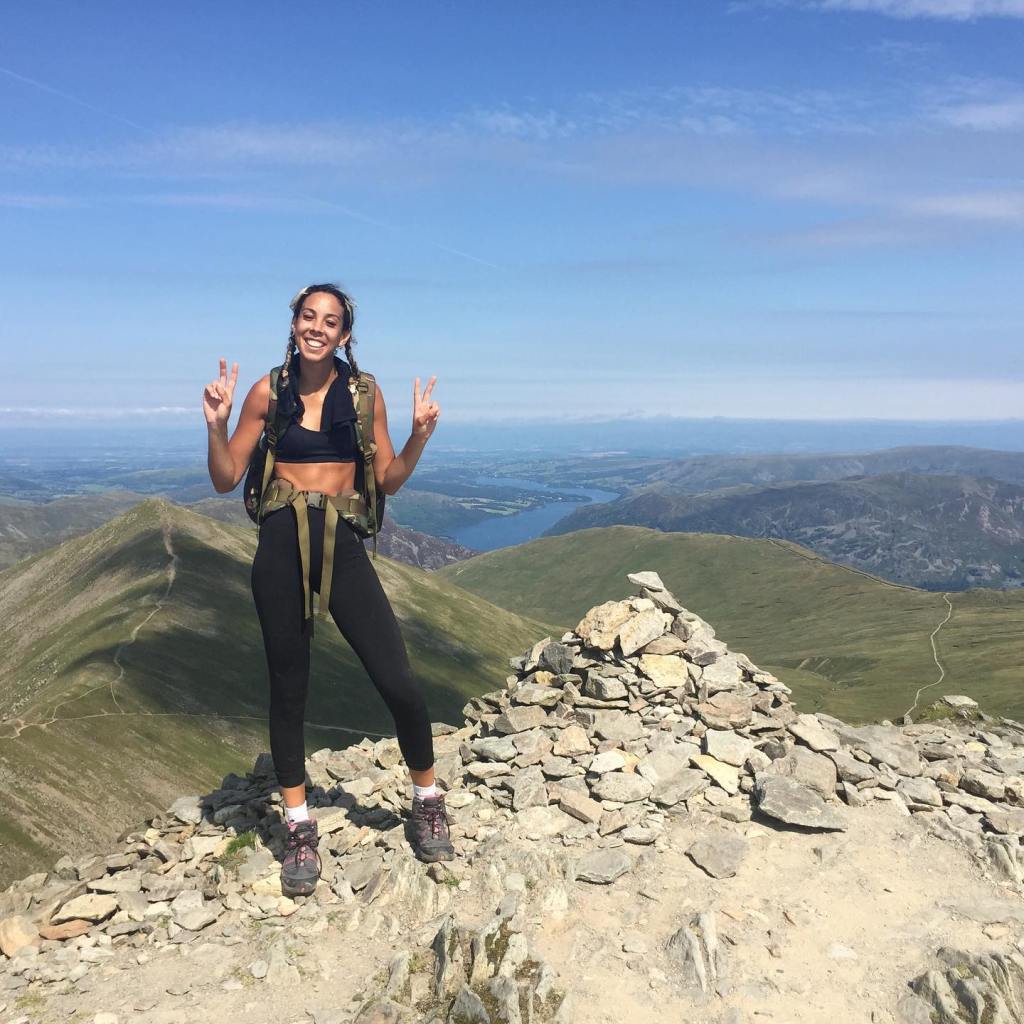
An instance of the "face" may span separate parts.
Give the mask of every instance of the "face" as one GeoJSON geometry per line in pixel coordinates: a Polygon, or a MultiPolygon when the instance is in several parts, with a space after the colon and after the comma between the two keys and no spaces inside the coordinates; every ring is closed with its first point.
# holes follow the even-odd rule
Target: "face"
{"type": "Polygon", "coordinates": [[[315,292],[305,298],[293,322],[293,332],[301,360],[311,362],[330,361],[338,347],[347,339],[347,333],[343,333],[343,311],[339,300],[328,292],[315,292]]]}

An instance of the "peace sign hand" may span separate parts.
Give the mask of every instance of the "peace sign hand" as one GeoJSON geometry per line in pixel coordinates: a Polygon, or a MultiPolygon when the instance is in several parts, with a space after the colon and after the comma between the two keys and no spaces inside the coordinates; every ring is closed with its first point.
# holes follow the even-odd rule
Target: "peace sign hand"
{"type": "Polygon", "coordinates": [[[208,384],[204,390],[203,397],[203,409],[208,426],[212,427],[226,425],[230,417],[234,391],[238,374],[238,362],[233,362],[231,375],[228,379],[225,359],[221,357],[219,367],[219,379],[208,384]]]}
{"type": "Polygon", "coordinates": [[[413,421],[412,432],[414,436],[422,437],[424,440],[430,437],[436,425],[440,412],[440,408],[437,402],[429,400],[432,389],[437,379],[436,375],[431,377],[429,382],[421,398],[420,391],[420,377],[415,378],[414,385],[413,408],[413,421]]]}

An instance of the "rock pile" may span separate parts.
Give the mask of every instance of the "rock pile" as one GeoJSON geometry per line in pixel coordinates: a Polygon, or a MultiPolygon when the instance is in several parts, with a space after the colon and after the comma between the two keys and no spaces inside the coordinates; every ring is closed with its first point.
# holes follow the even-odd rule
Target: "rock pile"
{"type": "MultiPolygon", "coordinates": [[[[1021,892],[1024,824],[1024,729],[1017,722],[986,717],[968,697],[948,697],[932,707],[933,722],[852,727],[828,715],[796,713],[788,686],[721,642],[709,624],[680,605],[653,571],[629,575],[639,595],[598,605],[560,639],[545,638],[516,659],[503,687],[468,701],[462,727],[435,725],[436,775],[448,794],[457,861],[427,867],[411,858],[405,834],[407,775],[396,740],[364,741],[340,751],[318,750],[308,761],[307,799],[320,826],[323,878],[313,898],[291,900],[280,893],[280,863],[286,831],[270,756],[262,754],[248,776],[229,775],[212,794],[180,798],[164,813],[125,833],[116,852],[71,860],[17,882],[0,895],[0,998],[35,991],[82,993],[116,958],[204,943],[242,944],[252,923],[307,936],[331,927],[398,943],[416,937],[335,1021],[508,1022],[570,1019],[571,1006],[548,966],[528,954],[528,925],[565,914],[585,884],[608,885],[654,860],[665,844],[669,818],[704,811],[733,824],[752,820],[823,832],[846,829],[846,808],[879,799],[926,822],[932,834],[962,843],[1006,886],[1021,892]],[[483,907],[483,923],[468,923],[469,907],[483,907]]],[[[715,982],[714,921],[697,915],[673,936],[670,950],[701,989],[715,982]]],[[[743,836],[721,832],[698,839],[685,852],[712,878],[728,878],[741,869],[748,845],[743,836]]],[[[907,1021],[927,1006],[948,1014],[956,996],[937,973],[904,1000],[907,1021]]],[[[300,972],[284,941],[249,966],[250,980],[297,980],[300,972]]]]}

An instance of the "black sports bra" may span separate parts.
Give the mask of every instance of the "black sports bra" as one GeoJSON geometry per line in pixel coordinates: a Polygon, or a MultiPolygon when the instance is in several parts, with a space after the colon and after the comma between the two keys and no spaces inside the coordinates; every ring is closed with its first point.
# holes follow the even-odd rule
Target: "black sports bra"
{"type": "Polygon", "coordinates": [[[276,444],[275,461],[281,463],[333,463],[356,462],[359,453],[355,427],[357,417],[351,393],[347,385],[351,373],[348,364],[335,357],[335,367],[338,373],[324,397],[319,431],[303,428],[299,422],[304,412],[301,399],[292,388],[291,395],[282,395],[279,400],[284,406],[293,405],[293,410],[287,426],[276,444]]]}

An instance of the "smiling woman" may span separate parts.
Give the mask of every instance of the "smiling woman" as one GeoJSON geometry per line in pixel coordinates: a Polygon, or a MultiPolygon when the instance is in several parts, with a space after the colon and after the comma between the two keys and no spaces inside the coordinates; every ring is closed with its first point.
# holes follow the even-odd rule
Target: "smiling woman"
{"type": "Polygon", "coordinates": [[[384,398],[371,375],[360,371],[352,355],[354,303],[337,285],[319,284],[303,288],[290,303],[293,314],[284,364],[251,387],[230,442],[226,433],[238,368],[234,363],[229,380],[223,358],[219,378],[204,389],[204,410],[209,429],[209,472],[218,493],[236,488],[264,431],[274,426],[280,433],[273,445],[272,479],[259,500],[259,541],[252,569],[252,591],[261,625],[270,678],[270,746],[289,821],[288,851],[282,866],[282,888],[288,895],[311,894],[320,875],[317,823],[309,818],[305,795],[304,713],[309,680],[313,592],[320,593],[320,615],[330,616],[361,661],[394,717],[397,739],[413,780],[412,845],[420,860],[450,860],[454,855],[443,794],[436,789],[431,724],[421,686],[413,674],[395,615],[356,529],[341,514],[364,500],[355,487],[362,446],[372,453],[373,482],[386,494],[394,494],[411,473],[439,418],[440,406],[429,398],[436,379],[432,377],[421,398],[418,378],[414,380],[412,436],[397,456],[388,435],[384,398]],[[362,384],[373,406],[373,439],[360,445],[360,418],[353,400],[362,384]],[[344,344],[347,363],[335,354],[344,344]]]}

